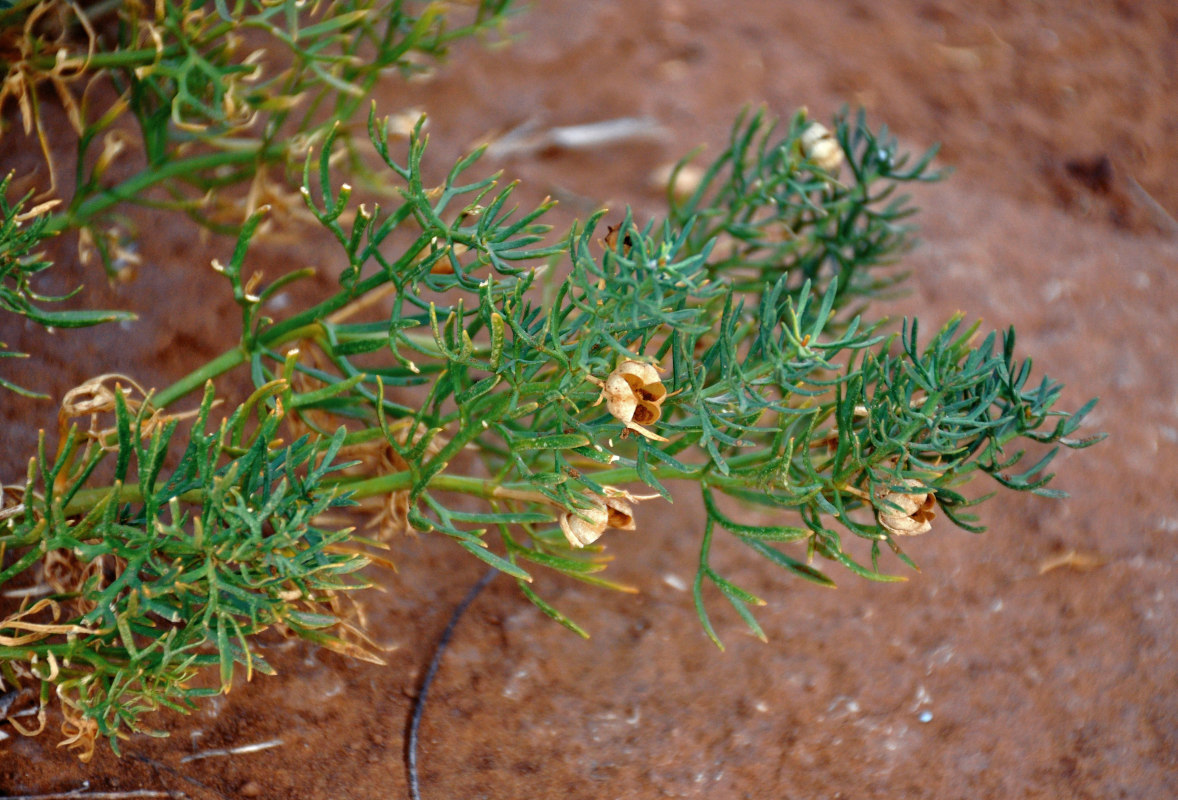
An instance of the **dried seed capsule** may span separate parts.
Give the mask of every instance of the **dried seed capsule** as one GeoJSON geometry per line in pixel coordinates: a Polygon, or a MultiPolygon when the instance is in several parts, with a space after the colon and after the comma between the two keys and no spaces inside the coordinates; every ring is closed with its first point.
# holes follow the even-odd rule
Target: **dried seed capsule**
{"type": "MultiPolygon", "coordinates": [[[[617,251],[618,241],[618,233],[622,226],[623,225],[607,226],[607,233],[598,241],[604,249],[610,251],[617,251]]],[[[633,241],[630,233],[627,231],[622,240],[622,248],[621,252],[623,256],[628,256],[633,246],[633,241]]]]}
{"type": "Polygon", "coordinates": [[[660,403],[666,397],[667,393],[656,368],[648,363],[631,360],[627,360],[622,362],[611,376],[620,376],[630,387],[638,400],[652,403],[660,403]]]}
{"type": "Polygon", "coordinates": [[[644,401],[639,401],[631,416],[631,421],[640,425],[650,425],[658,421],[661,416],[661,408],[656,404],[644,401]]]}
{"type": "Polygon", "coordinates": [[[586,495],[590,502],[589,507],[562,511],[558,519],[560,527],[570,545],[575,548],[581,548],[597,540],[608,527],[623,530],[636,530],[632,503],[645,499],[650,499],[659,495],[633,495],[628,492],[610,487],[605,487],[607,493],[604,498],[591,494],[586,495]]]}
{"type": "Polygon", "coordinates": [[[688,200],[699,188],[706,174],[704,168],[691,164],[666,164],[659,167],[651,173],[648,179],[649,186],[658,191],[668,191],[675,200],[682,202],[688,200]]]}
{"type": "Polygon", "coordinates": [[[620,362],[613,375],[621,375],[632,387],[661,382],[657,369],[651,364],[630,359],[620,362]]]}
{"type": "Polygon", "coordinates": [[[596,500],[590,507],[581,509],[563,511],[559,517],[559,525],[570,545],[575,548],[581,548],[595,541],[604,533],[609,521],[609,512],[605,506],[600,500],[596,500]]]}
{"type": "Polygon", "coordinates": [[[607,527],[623,530],[635,530],[636,526],[632,506],[629,500],[630,495],[626,494],[622,496],[607,496],[604,501],[608,515],[607,527]]]}
{"type": "Polygon", "coordinates": [[[667,440],[642,426],[656,423],[661,416],[661,404],[668,395],[655,367],[651,364],[634,360],[624,360],[602,384],[602,393],[598,401],[605,400],[608,412],[628,428],[650,439],[661,441],[667,440]]]}
{"type": "Polygon", "coordinates": [[[818,123],[811,123],[801,134],[800,141],[804,155],[808,159],[827,172],[834,172],[838,170],[845,158],[844,152],[836,138],[826,127],[818,123]]]}
{"type": "Polygon", "coordinates": [[[898,492],[882,486],[876,492],[877,519],[882,527],[895,535],[916,535],[925,533],[932,529],[931,522],[935,517],[935,495],[924,488],[921,481],[909,478],[903,481],[904,486],[914,488],[915,492],[898,492]]]}
{"type": "Polygon", "coordinates": [[[607,379],[603,388],[603,394],[608,412],[626,425],[632,420],[637,406],[638,400],[630,384],[626,381],[624,376],[615,371],[607,379]]]}

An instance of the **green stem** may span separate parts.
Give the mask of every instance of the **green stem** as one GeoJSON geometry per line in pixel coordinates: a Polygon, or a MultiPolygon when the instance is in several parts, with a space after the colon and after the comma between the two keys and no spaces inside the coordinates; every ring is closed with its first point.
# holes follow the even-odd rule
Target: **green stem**
{"type": "Polygon", "coordinates": [[[152,403],[159,408],[165,408],[178,399],[204,385],[205,382],[230,370],[244,362],[246,354],[239,348],[234,348],[207,362],[201,367],[152,397],[152,403]]]}
{"type": "Polygon", "coordinates": [[[161,165],[149,168],[116,186],[102,190],[79,202],[75,198],[75,204],[67,211],[47,219],[45,229],[47,233],[59,233],[67,229],[80,227],[98,214],[123,201],[134,201],[153,187],[166,181],[221,166],[248,163],[255,161],[274,161],[285,155],[286,146],[270,145],[265,147],[259,146],[238,150],[220,151],[167,162],[161,165]]]}
{"type": "MultiPolygon", "coordinates": [[[[152,401],[156,408],[165,408],[184,396],[201,387],[207,381],[223,374],[244,363],[248,357],[246,352],[239,346],[221,354],[153,396],[152,401]]],[[[315,338],[323,332],[318,323],[287,330],[284,336],[272,338],[264,336],[265,345],[269,347],[280,346],[287,342],[305,338],[315,338]]]]}
{"type": "MultiPolygon", "coordinates": [[[[63,517],[68,518],[82,514],[90,510],[116,492],[116,487],[112,486],[78,490],[62,511],[63,517]]],[[[120,503],[142,503],[144,499],[139,483],[122,485],[118,487],[116,501],[120,503]]],[[[177,499],[184,503],[199,504],[204,501],[204,490],[196,489],[179,495],[177,499]]]]}
{"type": "MultiPolygon", "coordinates": [[[[432,478],[427,485],[432,490],[454,492],[484,499],[501,498],[507,493],[532,493],[533,487],[525,481],[505,484],[497,480],[442,473],[432,478]]],[[[353,477],[323,481],[323,489],[330,492],[347,492],[357,499],[388,494],[411,488],[417,479],[410,470],[370,477],[353,477]]],[[[725,486],[747,487],[747,482],[738,476],[726,476],[715,473],[710,462],[701,464],[685,473],[663,465],[653,465],[649,467],[659,480],[706,481],[722,490],[725,486]]],[[[67,518],[82,514],[109,497],[117,489],[109,486],[78,491],[63,510],[63,516],[67,518]]],[[[620,467],[586,474],[584,478],[602,485],[617,486],[641,480],[635,467],[620,467]]],[[[116,500],[120,502],[141,503],[144,499],[138,483],[119,486],[116,500]]],[[[766,457],[762,452],[733,458],[728,462],[730,467],[742,467],[752,465],[766,457]]],[[[204,502],[204,491],[197,489],[180,495],[178,499],[184,503],[199,504],[204,502]]],[[[979,468],[976,461],[954,467],[960,477],[979,468]]],[[[862,496],[861,492],[843,485],[830,488],[862,496]]],[[[172,391],[180,383],[164,391],[172,391]]],[[[230,351],[226,356],[239,351],[230,351]]]]}
{"type": "MultiPolygon", "coordinates": [[[[92,73],[106,69],[121,69],[152,65],[166,59],[178,56],[183,52],[179,46],[173,45],[162,50],[153,47],[127,50],[100,51],[85,56],[77,55],[70,59],[70,63],[79,62],[85,65],[87,72],[92,73]]],[[[57,67],[56,58],[43,57],[33,61],[33,68],[40,73],[48,73],[57,67]]]]}

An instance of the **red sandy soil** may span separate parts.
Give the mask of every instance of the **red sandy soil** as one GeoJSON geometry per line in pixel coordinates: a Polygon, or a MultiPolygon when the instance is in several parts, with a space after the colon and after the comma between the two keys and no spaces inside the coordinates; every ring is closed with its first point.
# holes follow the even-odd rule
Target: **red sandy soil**
{"type": "MultiPolygon", "coordinates": [[[[422,793],[425,798],[1042,798],[1178,798],[1178,590],[1174,578],[1178,531],[1178,369],[1174,357],[1178,212],[1178,6],[1170,2],[894,2],[639,0],[590,3],[550,0],[517,19],[518,41],[493,52],[469,42],[428,83],[390,87],[378,100],[382,114],[413,106],[429,111],[435,164],[534,117],[545,126],[649,115],[666,130],[662,139],[586,151],[527,154],[494,165],[523,180],[521,204],[550,193],[563,198],[567,220],[603,203],[657,215],[661,199],[647,187],[649,171],[706,142],[718,154],[735,113],[751,103],[785,116],[802,104],[821,119],[845,104],[864,106],[915,151],[939,141],[953,178],[919,191],[924,245],[909,258],[912,292],[887,310],[921,317],[930,330],[959,308],[996,329],[1017,323],[1023,353],[1065,384],[1064,408],[1101,396],[1089,429],[1108,431],[1109,441],[1055,462],[1068,501],[1006,495],[980,509],[991,530],[978,537],[942,524],[908,548],[923,570],[901,585],[875,585],[841,574],[836,592],[790,579],[726,541],[717,544],[716,561],[727,576],[772,602],[758,614],[771,641],[754,641],[718,595],[709,599],[726,653],[709,644],[681,587],[695,574],[701,507],[686,485],[671,508],[641,507],[638,533],[612,537],[613,578],[642,587],[639,595],[613,595],[548,577],[537,589],[594,634],[584,642],[548,620],[500,577],[463,618],[435,685],[422,729],[422,793]]],[[[131,738],[120,761],[105,748],[86,766],[45,737],[0,743],[0,790],[11,795],[90,790],[168,789],[191,798],[373,799],[407,797],[403,742],[413,691],[445,620],[483,568],[447,541],[423,536],[395,543],[399,574],[375,573],[388,591],[366,597],[376,639],[397,648],[381,668],[298,645],[274,649],[279,676],[237,686],[190,717],[160,716],[171,739],[131,738]],[[273,740],[282,745],[254,753],[181,762],[190,753],[273,740]]],[[[56,395],[98,371],[122,371],[161,386],[232,344],[239,317],[206,264],[229,251],[226,242],[199,243],[178,224],[147,237],[138,282],[90,292],[89,303],[134,308],[144,317],[131,334],[114,326],[44,340],[7,322],[0,338],[16,349],[39,348],[47,371],[15,377],[56,395]]],[[[4,398],[3,469],[18,471],[55,409],[4,398]]],[[[335,258],[313,244],[268,250],[274,259],[335,258]]],[[[83,274],[66,262],[59,270],[63,284],[83,274]]]]}

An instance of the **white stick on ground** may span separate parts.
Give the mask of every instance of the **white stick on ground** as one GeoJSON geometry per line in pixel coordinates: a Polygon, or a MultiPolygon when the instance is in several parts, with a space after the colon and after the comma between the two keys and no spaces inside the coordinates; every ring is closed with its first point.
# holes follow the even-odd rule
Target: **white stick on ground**
{"type": "Polygon", "coordinates": [[[278,747],[285,743],[280,738],[257,743],[222,749],[211,749],[180,758],[180,763],[186,763],[208,758],[250,753],[278,747]]]}
{"type": "Polygon", "coordinates": [[[555,127],[539,131],[534,120],[528,121],[488,145],[486,152],[487,157],[491,159],[531,153],[548,148],[578,150],[606,146],[636,139],[658,139],[666,133],[656,120],[646,117],[624,117],[584,124],[555,127]]]}

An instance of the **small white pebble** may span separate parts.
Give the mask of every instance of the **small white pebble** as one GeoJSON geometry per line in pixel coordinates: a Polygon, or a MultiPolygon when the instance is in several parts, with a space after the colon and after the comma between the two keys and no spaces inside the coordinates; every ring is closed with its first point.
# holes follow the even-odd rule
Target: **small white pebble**
{"type": "Polygon", "coordinates": [[[663,581],[670,587],[679,591],[686,591],[688,587],[684,580],[677,575],[668,573],[663,576],[663,581]]]}
{"type": "Polygon", "coordinates": [[[933,718],[933,712],[926,710],[919,714],[918,718],[921,723],[929,723],[933,718]]]}

